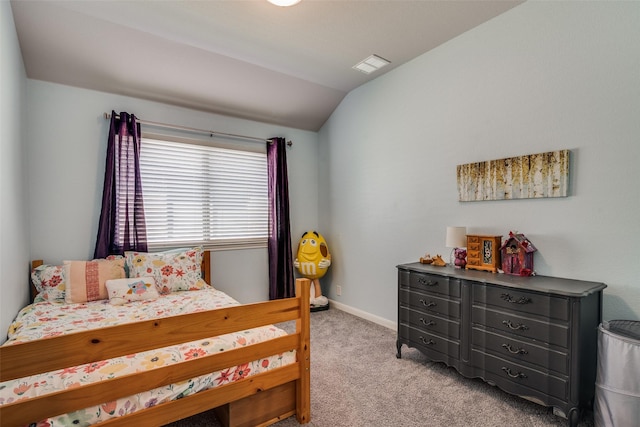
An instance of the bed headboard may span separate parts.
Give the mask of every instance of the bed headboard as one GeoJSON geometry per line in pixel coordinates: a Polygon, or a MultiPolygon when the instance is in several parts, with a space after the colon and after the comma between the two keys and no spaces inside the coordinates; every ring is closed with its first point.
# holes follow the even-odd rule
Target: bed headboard
{"type": "MultiPolygon", "coordinates": [[[[210,251],[206,249],[203,253],[203,257],[201,267],[201,272],[202,276],[206,283],[212,284],[211,279],[210,251]]],[[[30,278],[29,280],[30,288],[30,298],[32,302],[37,294],[37,290],[34,285],[30,278]]],[[[43,260],[33,260],[31,263],[31,271],[44,263],[43,260]]]]}
{"type": "Polygon", "coordinates": [[[203,252],[203,257],[201,269],[202,276],[206,283],[212,285],[211,276],[210,254],[210,250],[206,250],[204,251],[203,252]]]}

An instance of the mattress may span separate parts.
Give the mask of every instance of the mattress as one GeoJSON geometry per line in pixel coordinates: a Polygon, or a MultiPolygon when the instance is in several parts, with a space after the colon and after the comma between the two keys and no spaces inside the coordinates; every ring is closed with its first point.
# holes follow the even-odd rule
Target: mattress
{"type": "MultiPolygon", "coordinates": [[[[20,311],[9,329],[7,345],[109,326],[208,310],[240,304],[228,295],[211,287],[196,291],[177,292],[162,296],[155,300],[137,301],[122,305],[113,305],[107,300],[76,304],[38,300],[20,311]]],[[[130,355],[50,372],[0,383],[0,406],[19,400],[47,394],[60,389],[83,385],[93,382],[156,368],[187,360],[252,344],[286,335],[286,331],[271,325],[130,355]]],[[[152,406],[225,384],[295,362],[295,351],[289,351],[282,354],[225,369],[175,384],[169,385],[46,420],[33,420],[35,426],[87,426],[115,417],[132,413],[139,409],[152,406]]]]}

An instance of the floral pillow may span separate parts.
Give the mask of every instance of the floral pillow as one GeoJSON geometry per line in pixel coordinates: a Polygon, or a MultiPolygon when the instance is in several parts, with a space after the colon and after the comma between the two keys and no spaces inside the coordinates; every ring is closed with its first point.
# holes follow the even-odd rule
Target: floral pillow
{"type": "Polygon", "coordinates": [[[103,300],[108,299],[106,284],[106,280],[126,278],[124,267],[125,258],[117,258],[115,259],[97,259],[89,261],[64,261],[64,274],[67,280],[65,299],[66,303],[80,303],[98,300],[103,300]]]}
{"type": "Polygon", "coordinates": [[[105,282],[109,298],[109,302],[114,305],[121,305],[133,301],[150,300],[157,299],[159,296],[155,283],[154,277],[138,277],[136,278],[114,279],[108,280],[105,282]]]}
{"type": "Polygon", "coordinates": [[[203,248],[199,247],[178,249],[155,253],[125,252],[126,263],[129,277],[136,277],[153,276],[159,291],[163,294],[179,291],[199,290],[209,286],[202,278],[201,271],[203,248]]]}
{"type": "Polygon", "coordinates": [[[64,269],[62,265],[45,265],[47,264],[36,267],[31,274],[31,280],[37,291],[39,296],[45,300],[53,301],[56,300],[64,300],[65,296],[66,282],[64,274],[64,269]]]}

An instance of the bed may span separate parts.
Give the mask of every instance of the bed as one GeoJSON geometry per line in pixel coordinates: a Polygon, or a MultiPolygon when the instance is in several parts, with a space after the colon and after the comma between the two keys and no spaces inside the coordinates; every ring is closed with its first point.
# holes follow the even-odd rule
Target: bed
{"type": "MultiPolygon", "coordinates": [[[[9,338],[0,348],[0,419],[3,426],[101,425],[163,425],[213,408],[223,426],[265,426],[295,414],[301,425],[310,421],[309,279],[297,279],[296,297],[252,304],[241,305],[225,294],[208,285],[184,291],[167,291],[154,298],[113,303],[112,297],[76,303],[37,299],[19,313],[10,329],[9,338]],[[284,322],[295,324],[295,332],[288,334],[274,325],[284,322]]],[[[206,284],[211,283],[209,252],[203,251],[198,266],[202,268],[201,276],[206,284]]],[[[67,280],[74,271],[65,263],[67,280]]],[[[72,294],[68,282],[66,298],[72,294]]]]}

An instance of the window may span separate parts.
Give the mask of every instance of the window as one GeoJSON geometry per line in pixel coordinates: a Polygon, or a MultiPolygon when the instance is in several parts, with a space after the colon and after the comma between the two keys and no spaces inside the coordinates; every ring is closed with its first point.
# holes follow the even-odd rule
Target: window
{"type": "Polygon", "coordinates": [[[268,235],[268,200],[266,155],[264,146],[252,144],[260,152],[216,146],[204,145],[202,141],[187,140],[171,137],[143,135],[141,141],[140,162],[148,245],[150,249],[185,246],[202,245],[212,249],[231,248],[265,247],[268,235]]]}

